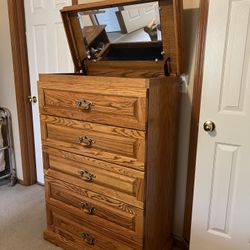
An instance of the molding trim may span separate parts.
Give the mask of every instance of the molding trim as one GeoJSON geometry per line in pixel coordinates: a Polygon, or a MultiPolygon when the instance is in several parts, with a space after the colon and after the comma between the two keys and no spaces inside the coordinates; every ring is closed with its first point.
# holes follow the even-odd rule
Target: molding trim
{"type": "Polygon", "coordinates": [[[195,75],[194,82],[193,97],[191,117],[190,141],[189,146],[188,170],[186,190],[185,213],[184,218],[183,237],[186,242],[190,242],[191,224],[193,199],[194,185],[195,174],[196,160],[196,156],[198,136],[199,121],[200,113],[201,95],[202,91],[203,69],[204,64],[205,48],[206,36],[208,16],[209,4],[209,0],[201,0],[200,4],[199,25],[197,35],[196,61],[195,68],[195,75]]]}
{"type": "Polygon", "coordinates": [[[19,179],[17,179],[17,184],[24,185],[25,185],[23,180],[19,179]]]}
{"type": "Polygon", "coordinates": [[[189,244],[183,239],[179,239],[181,238],[174,237],[174,247],[175,247],[181,250],[189,250],[189,244]]]}
{"type": "Polygon", "coordinates": [[[16,96],[18,117],[19,127],[20,141],[22,162],[23,176],[23,180],[22,184],[27,185],[31,185],[36,183],[36,177],[35,154],[33,134],[32,109],[27,97],[30,95],[30,84],[28,62],[27,48],[26,43],[25,26],[24,0],[8,0],[8,6],[9,20],[11,40],[12,50],[13,64],[15,83],[16,96]]]}

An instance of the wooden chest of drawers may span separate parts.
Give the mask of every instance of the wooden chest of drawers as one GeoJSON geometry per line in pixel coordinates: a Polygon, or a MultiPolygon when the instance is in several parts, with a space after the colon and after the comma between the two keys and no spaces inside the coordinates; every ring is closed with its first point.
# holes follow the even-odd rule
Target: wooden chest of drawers
{"type": "Polygon", "coordinates": [[[171,249],[172,242],[171,238],[173,213],[174,177],[178,108],[178,83],[176,77],[165,77],[154,79],[85,76],[69,75],[40,75],[39,84],[39,94],[45,175],[45,180],[47,215],[47,228],[43,234],[46,239],[65,249],[145,249],[152,250],[171,249]]]}

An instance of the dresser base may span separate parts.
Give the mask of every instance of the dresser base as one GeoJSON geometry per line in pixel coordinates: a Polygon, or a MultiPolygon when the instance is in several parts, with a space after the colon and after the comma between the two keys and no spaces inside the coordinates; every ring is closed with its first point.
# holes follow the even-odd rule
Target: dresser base
{"type": "MultiPolygon", "coordinates": [[[[43,234],[45,240],[48,241],[53,244],[66,250],[74,250],[79,249],[69,240],[67,240],[61,237],[57,234],[48,230],[45,230],[43,234]]],[[[161,250],[168,250],[173,249],[173,241],[171,238],[166,244],[164,248],[161,250]]]]}
{"type": "Polygon", "coordinates": [[[48,241],[53,244],[66,250],[71,250],[76,249],[70,241],[62,240],[64,239],[59,236],[59,235],[48,230],[45,230],[43,234],[45,240],[48,241]]]}

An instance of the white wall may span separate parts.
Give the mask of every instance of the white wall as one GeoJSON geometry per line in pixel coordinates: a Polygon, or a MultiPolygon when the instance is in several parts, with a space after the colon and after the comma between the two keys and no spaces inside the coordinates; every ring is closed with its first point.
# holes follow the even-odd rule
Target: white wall
{"type": "Polygon", "coordinates": [[[20,143],[18,122],[15,90],[14,79],[13,66],[11,45],[10,36],[9,24],[8,17],[7,0],[0,0],[0,35],[1,39],[0,46],[0,107],[6,107],[11,111],[12,115],[14,146],[16,163],[17,171],[17,175],[18,179],[23,179],[20,143]]]}
{"type": "Polygon", "coordinates": [[[199,8],[197,10],[197,0],[194,5],[183,4],[186,8],[184,10],[183,19],[184,51],[185,67],[185,71],[189,76],[189,81],[188,92],[185,94],[181,94],[180,113],[179,140],[178,145],[179,145],[178,156],[176,186],[175,216],[174,230],[174,234],[178,236],[182,236],[184,218],[185,202],[186,188],[187,172],[188,164],[189,142],[191,115],[192,96],[193,94],[194,74],[195,56],[196,34],[198,23],[199,8]]]}

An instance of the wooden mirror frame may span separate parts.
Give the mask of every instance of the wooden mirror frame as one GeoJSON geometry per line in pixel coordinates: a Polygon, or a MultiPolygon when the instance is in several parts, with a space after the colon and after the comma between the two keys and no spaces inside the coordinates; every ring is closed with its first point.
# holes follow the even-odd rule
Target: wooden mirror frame
{"type": "Polygon", "coordinates": [[[160,13],[162,36],[163,49],[166,54],[163,61],[121,61],[99,61],[85,60],[87,57],[85,49],[83,45],[84,44],[81,30],[77,14],[80,11],[92,10],[100,8],[115,7],[126,5],[138,4],[142,3],[153,2],[153,0],[107,0],[93,3],[89,3],[66,7],[61,10],[61,12],[67,37],[76,71],[91,75],[104,75],[130,77],[142,77],[146,78],[162,76],[169,75],[181,75],[183,69],[182,62],[182,39],[181,35],[182,11],[183,9],[182,0],[158,0],[160,9],[160,13]]]}

